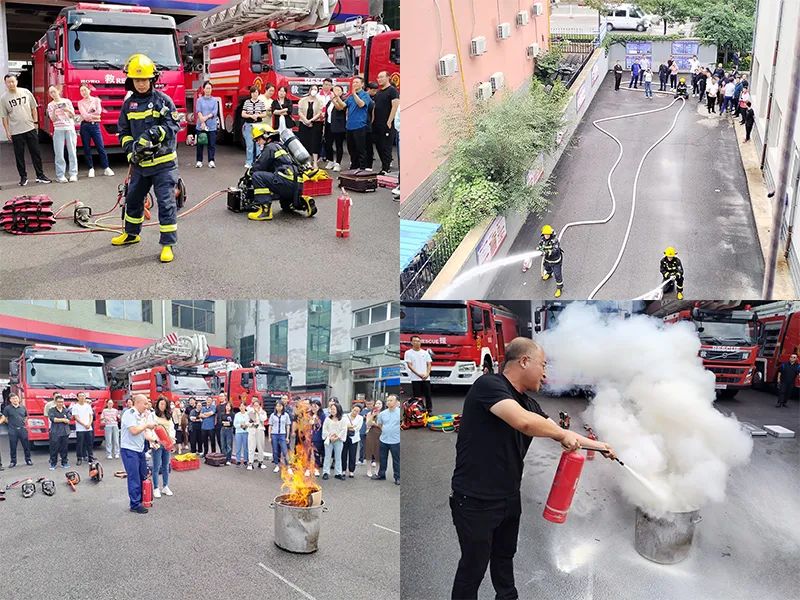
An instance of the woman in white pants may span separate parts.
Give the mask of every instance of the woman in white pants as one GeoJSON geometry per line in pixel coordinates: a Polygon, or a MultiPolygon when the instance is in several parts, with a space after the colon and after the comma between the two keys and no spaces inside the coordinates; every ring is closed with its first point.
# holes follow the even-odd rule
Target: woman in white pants
{"type": "Polygon", "coordinates": [[[248,411],[248,470],[253,470],[254,460],[259,453],[259,464],[262,469],[267,469],[265,462],[266,458],[265,445],[265,423],[268,417],[267,413],[262,408],[260,402],[257,398],[253,398],[250,409],[248,411]]]}
{"type": "Polygon", "coordinates": [[[77,160],[77,134],[75,128],[75,109],[71,100],[61,97],[59,86],[50,86],[48,92],[52,99],[47,108],[47,114],[53,124],[53,144],[57,179],[58,183],[76,182],[78,169],[77,160]],[[67,164],[64,158],[65,146],[69,159],[69,169],[67,174],[67,164]]]}
{"type": "Polygon", "coordinates": [[[105,443],[107,455],[107,459],[112,459],[112,456],[116,458],[120,458],[120,432],[118,423],[120,416],[120,411],[115,408],[113,399],[109,399],[105,408],[101,414],[101,422],[103,423],[105,435],[105,443]]]}
{"type": "Polygon", "coordinates": [[[335,479],[345,480],[345,477],[342,472],[342,452],[343,442],[347,435],[347,422],[342,419],[342,410],[338,402],[334,402],[329,405],[330,414],[323,423],[322,432],[322,436],[325,449],[325,456],[323,466],[323,480],[329,479],[329,472],[331,465],[332,457],[336,459],[334,461],[335,467],[335,479]]]}

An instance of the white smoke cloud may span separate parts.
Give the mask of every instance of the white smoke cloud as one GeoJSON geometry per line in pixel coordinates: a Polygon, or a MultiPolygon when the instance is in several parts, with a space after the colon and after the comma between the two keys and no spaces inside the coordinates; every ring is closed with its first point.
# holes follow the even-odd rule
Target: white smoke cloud
{"type": "Polygon", "coordinates": [[[548,386],[563,389],[579,386],[590,386],[597,392],[584,416],[601,439],[614,447],[620,459],[651,483],[652,490],[621,468],[619,477],[624,494],[633,503],[653,515],[699,509],[705,504],[724,500],[727,477],[731,468],[747,463],[753,447],[752,438],[741,430],[737,420],[722,414],[714,408],[714,375],[704,369],[698,354],[700,343],[694,327],[687,322],[664,326],[660,319],[639,315],[626,319],[604,315],[587,303],[572,303],[562,312],[556,327],[541,334],[536,338],[543,346],[547,356],[548,386]]]}

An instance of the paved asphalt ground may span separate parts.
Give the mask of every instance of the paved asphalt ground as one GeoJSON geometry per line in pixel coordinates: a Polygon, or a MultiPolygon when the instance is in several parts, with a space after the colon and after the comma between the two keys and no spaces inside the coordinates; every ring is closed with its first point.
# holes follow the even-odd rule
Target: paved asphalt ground
{"type": "MultiPolygon", "coordinates": [[[[323,498],[330,511],[322,513],[318,552],[311,554],[290,554],[273,545],[274,517],[269,504],[280,491],[280,478],[270,470],[247,471],[233,466],[215,468],[203,465],[200,470],[171,473],[170,486],[175,495],[154,500],[154,507],[146,516],[129,512],[125,480],[113,477],[111,472],[122,468],[120,460],[105,460],[101,448],[97,450],[107,475],[99,485],[89,481],[86,466],[78,468],[83,480],[73,494],[66,484],[63,470],[48,471],[46,450],[34,451],[34,467],[21,467],[1,473],[3,486],[25,476],[54,476],[58,491],[52,498],[42,494],[39,485],[33,498],[23,500],[20,490],[9,490],[0,508],[3,525],[3,549],[8,567],[3,578],[2,598],[72,599],[139,599],[150,596],[171,600],[190,598],[280,598],[284,600],[351,600],[373,598],[399,599],[400,524],[399,489],[392,481],[369,481],[360,465],[355,478],[342,482],[333,479],[323,482],[323,498]]],[[[2,437],[2,452],[7,464],[7,438],[2,437]]]]}
{"type": "MultiPolygon", "coordinates": [[[[208,298],[376,297],[396,294],[399,239],[397,208],[388,189],[382,188],[371,194],[352,193],[351,238],[336,238],[336,194],[317,198],[318,214],[310,220],[297,213],[283,213],[274,202],[272,222],[250,222],[245,215],[227,211],[225,193],[180,221],[175,262],[163,266],[159,261],[158,227],[144,228],[142,243],[129,247],[115,248],[109,243],[114,234],[104,232],[69,235],[25,236],[0,235],[0,255],[6,257],[0,266],[1,296],[6,298],[83,297],[101,292],[103,298],[141,298],[168,291],[173,297],[208,298]]],[[[109,210],[117,199],[117,186],[123,181],[127,168],[121,155],[110,157],[116,176],[88,178],[84,159],[79,155],[79,182],[66,184],[36,185],[29,157],[26,153],[30,183],[20,189],[11,144],[0,144],[0,198],[3,202],[19,194],[47,194],[54,200],[54,208],[78,198],[98,213],[109,210]]],[[[179,169],[187,187],[187,210],[215,191],[235,186],[244,169],[244,152],[231,146],[217,146],[217,169],[194,169],[194,148],[179,145],[179,169]]],[[[55,180],[52,145],[42,144],[45,173],[55,180]]],[[[71,231],[77,228],[70,219],[57,222],[55,231],[71,231]]],[[[105,223],[119,226],[119,217],[105,223]]]]}
{"type": "MultiPolygon", "coordinates": [[[[577,598],[589,600],[753,600],[784,600],[797,597],[800,575],[796,567],[800,550],[800,475],[800,439],[754,438],[754,450],[749,465],[731,473],[725,502],[703,507],[689,558],[673,566],[658,565],[641,557],[634,549],[634,507],[622,498],[616,482],[627,473],[616,464],[598,456],[586,464],[566,524],[550,524],[541,515],[560,455],[560,446],[547,439],[535,439],[528,451],[522,487],[523,512],[514,572],[520,598],[542,600],[577,598]]],[[[448,505],[457,434],[415,429],[402,432],[404,481],[400,499],[403,513],[402,564],[413,565],[414,575],[402,578],[402,598],[421,600],[448,597],[459,556],[459,548],[448,505]]],[[[760,425],[779,424],[798,431],[798,403],[778,410],[773,394],[751,391],[741,392],[734,400],[717,402],[718,410],[735,413],[740,420],[760,425]]],[[[565,409],[572,417],[572,429],[581,433],[586,399],[536,396],[545,411],[552,416],[565,409]]],[[[466,389],[433,386],[435,412],[460,412],[466,389]]],[[[495,595],[487,572],[478,598],[489,600],[495,595]]]]}
{"type": "MultiPolygon", "coordinates": [[[[646,157],[639,183],[636,211],[628,244],[618,269],[598,294],[597,299],[632,298],[650,291],[660,283],[659,262],[667,245],[676,246],[686,272],[685,293],[688,298],[751,297],[759,296],[764,267],[744,174],[731,119],[707,114],[704,106],[690,97],[680,114],[674,131],[646,157]]],[[[642,92],[613,91],[613,77],[607,76],[551,177],[553,188],[550,211],[541,219],[532,214],[510,248],[509,255],[529,251],[538,243],[540,227],[547,222],[559,230],[568,222],[606,218],[612,205],[605,180],[619,152],[615,142],[591,125],[594,119],[663,107],[672,101],[672,95],[646,99],[642,92]]],[[[585,299],[610,270],[619,252],[630,215],[634,174],[643,153],[669,128],[680,105],[658,113],[601,124],[623,142],[624,155],[611,181],[617,198],[617,213],[608,224],[570,227],[562,239],[564,289],[562,298],[585,299]]],[[[556,288],[552,278],[544,283],[539,277],[539,261],[524,275],[521,261],[488,274],[494,279],[484,297],[517,299],[551,297],[556,288]]],[[[460,297],[471,297],[468,282],[452,292],[460,297]]]]}

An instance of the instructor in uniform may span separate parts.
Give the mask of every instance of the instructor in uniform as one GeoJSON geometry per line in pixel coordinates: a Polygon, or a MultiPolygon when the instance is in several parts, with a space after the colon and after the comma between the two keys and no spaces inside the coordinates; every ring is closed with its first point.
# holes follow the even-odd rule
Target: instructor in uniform
{"type": "Polygon", "coordinates": [[[517,337],[506,348],[506,358],[501,373],[482,375],[471,387],[465,399],[456,448],[456,460],[450,502],[453,521],[458,535],[461,554],[452,590],[452,599],[475,599],[488,564],[497,599],[517,599],[518,595],[514,580],[513,559],[516,552],[521,512],[520,488],[525,456],[533,437],[546,437],[558,442],[568,451],[579,450],[583,444],[604,445],[608,457],[615,457],[612,447],[559,427],[526,392],[537,392],[545,379],[546,359],[543,351],[532,339],[517,337]]]}
{"type": "Polygon", "coordinates": [[[178,181],[176,137],[180,127],[179,115],[172,100],[154,87],[158,76],[155,64],[145,54],[133,54],[125,66],[126,76],[126,89],[132,92],[123,103],[118,122],[118,134],[121,145],[131,165],[131,175],[125,202],[124,233],[112,238],[112,245],[119,246],[138,243],[144,217],[144,203],[149,190],[153,188],[157,203],[160,228],[161,262],[171,262],[174,258],[173,248],[177,240],[177,209],[175,191],[178,181]]]}
{"type": "Polygon", "coordinates": [[[146,411],[148,398],[140,393],[133,397],[133,407],[126,409],[123,413],[121,420],[121,457],[127,476],[127,483],[130,506],[130,511],[143,514],[149,510],[142,505],[142,483],[147,477],[147,464],[145,446],[145,431],[156,429],[156,423],[148,418],[146,411]]]}

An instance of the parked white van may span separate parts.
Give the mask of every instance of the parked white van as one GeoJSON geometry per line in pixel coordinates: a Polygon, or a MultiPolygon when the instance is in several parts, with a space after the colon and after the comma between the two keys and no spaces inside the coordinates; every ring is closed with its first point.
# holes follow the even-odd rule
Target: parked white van
{"type": "Polygon", "coordinates": [[[634,30],[642,32],[650,28],[651,24],[650,18],[644,14],[642,10],[633,4],[617,4],[607,6],[603,12],[606,28],[610,31],[618,29],[627,30],[634,30]]]}

